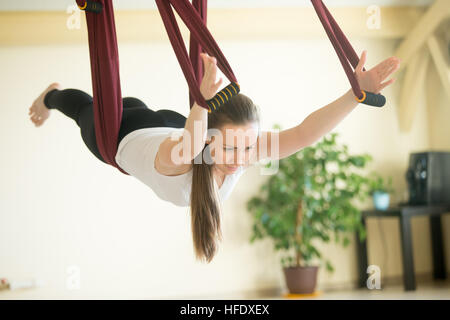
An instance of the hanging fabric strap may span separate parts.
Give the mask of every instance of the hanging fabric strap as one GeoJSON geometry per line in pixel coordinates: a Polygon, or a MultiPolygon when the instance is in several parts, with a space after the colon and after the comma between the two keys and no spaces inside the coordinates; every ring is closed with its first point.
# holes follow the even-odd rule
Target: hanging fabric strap
{"type": "Polygon", "coordinates": [[[208,104],[205,100],[200,91],[200,86],[203,75],[203,68],[200,53],[203,51],[217,59],[217,64],[219,68],[230,81],[237,84],[236,78],[228,62],[211,34],[206,26],[207,14],[207,0],[193,0],[192,4],[187,0],[156,0],[156,2],[171,43],[182,70],[187,81],[189,89],[189,101],[191,109],[195,101],[200,106],[210,110],[208,104]],[[190,31],[190,54],[189,56],[183,41],[180,30],[174,15],[172,6],[190,31]]]}
{"type": "MultiPolygon", "coordinates": [[[[190,38],[190,42],[189,55],[191,63],[193,68],[196,81],[198,87],[200,87],[201,82],[203,78],[203,73],[204,73],[202,60],[200,55],[202,52],[202,48],[199,42],[191,35],[190,38]]],[[[205,26],[207,25],[207,0],[193,0],[192,4],[194,8],[198,13],[202,21],[205,26]]],[[[189,106],[192,107],[196,100],[189,89],[189,106]]]]}
{"type": "MultiPolygon", "coordinates": [[[[311,0],[317,14],[333,46],[346,73],[352,87],[352,89],[357,101],[372,106],[381,107],[385,104],[386,100],[384,96],[380,94],[376,94],[361,90],[355,74],[351,67],[356,68],[359,62],[359,58],[352,46],[327,8],[324,4],[322,0],[311,0]],[[350,60],[351,66],[348,64],[350,60]]],[[[362,71],[366,71],[364,67],[362,71]]]]}
{"type": "Polygon", "coordinates": [[[76,0],[78,7],[85,11],[88,33],[90,57],[92,85],[93,93],[93,104],[94,122],[97,146],[102,157],[107,163],[115,167],[125,174],[129,175],[117,165],[115,160],[118,144],[118,135],[120,128],[122,117],[122,99],[120,82],[118,49],[112,0],[101,0],[95,1],[76,0]]]}

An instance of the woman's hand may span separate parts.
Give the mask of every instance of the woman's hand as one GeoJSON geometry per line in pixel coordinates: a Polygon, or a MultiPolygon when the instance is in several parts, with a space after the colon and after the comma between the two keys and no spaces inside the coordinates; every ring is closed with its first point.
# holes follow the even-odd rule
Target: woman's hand
{"type": "Polygon", "coordinates": [[[364,50],[361,56],[361,58],[355,70],[356,76],[361,89],[370,92],[377,94],[386,87],[394,83],[396,79],[392,79],[386,82],[382,83],[389,76],[399,69],[400,65],[400,59],[395,57],[391,57],[383,61],[373,68],[367,71],[362,70],[366,61],[367,52],[368,51],[364,50]]]}
{"type": "Polygon", "coordinates": [[[219,88],[222,83],[222,79],[221,77],[217,83],[216,81],[217,67],[216,62],[216,58],[212,57],[205,53],[200,53],[204,63],[204,75],[200,86],[200,90],[205,100],[209,100],[215,96],[219,88]]]}

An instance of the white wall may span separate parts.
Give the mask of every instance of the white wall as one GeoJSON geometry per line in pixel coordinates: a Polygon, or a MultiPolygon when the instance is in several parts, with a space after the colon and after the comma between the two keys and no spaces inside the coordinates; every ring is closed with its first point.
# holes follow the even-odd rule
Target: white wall
{"type": "MultiPolygon", "coordinates": [[[[212,264],[206,265],[194,261],[188,208],[179,208],[160,200],[145,185],[96,159],[85,146],[75,122],[54,109],[49,120],[41,128],[35,128],[28,118],[28,107],[49,83],[57,80],[66,88],[77,88],[92,93],[87,46],[45,46],[39,47],[4,47],[0,49],[0,84],[2,100],[0,123],[0,141],[3,151],[0,163],[1,182],[0,187],[0,276],[16,279],[38,277],[47,281],[47,296],[66,297],[124,297],[147,298],[170,297],[217,297],[223,294],[238,294],[266,288],[285,288],[278,257],[273,253],[270,241],[250,245],[251,217],[245,209],[246,201],[257,192],[260,184],[266,177],[260,176],[258,167],[249,168],[225,205],[223,225],[225,238],[212,264]],[[72,265],[80,266],[81,274],[81,290],[73,291],[66,290],[67,268],[72,265]]],[[[221,42],[221,46],[241,84],[242,90],[261,107],[263,128],[271,128],[275,122],[286,128],[299,124],[310,113],[331,102],[347,91],[350,85],[330,43],[324,40],[221,42]],[[294,95],[302,98],[297,101],[293,100],[294,95]]],[[[404,200],[405,181],[404,177],[409,153],[429,148],[428,126],[425,108],[421,108],[414,121],[412,131],[407,134],[399,133],[396,110],[399,90],[398,83],[384,91],[389,103],[381,110],[360,104],[335,130],[352,153],[369,153],[376,159],[372,167],[384,175],[392,175],[398,194],[395,200],[404,200]]],[[[136,96],[153,108],[170,108],[188,115],[187,86],[169,43],[120,45],[121,77],[123,96],[136,96]]],[[[384,275],[401,275],[401,261],[397,221],[383,221],[381,225],[387,238],[389,260],[384,262],[380,234],[375,222],[369,221],[369,262],[382,266],[384,275]]],[[[330,276],[322,269],[319,274],[319,289],[353,282],[358,278],[354,244],[346,249],[332,245],[322,246],[324,254],[331,258],[337,271],[330,276]]],[[[428,229],[421,220],[413,221],[416,272],[431,272],[428,229]]],[[[368,49],[367,68],[372,67],[392,55],[397,43],[393,41],[365,41],[354,39],[353,44],[357,52],[368,49]]]]}

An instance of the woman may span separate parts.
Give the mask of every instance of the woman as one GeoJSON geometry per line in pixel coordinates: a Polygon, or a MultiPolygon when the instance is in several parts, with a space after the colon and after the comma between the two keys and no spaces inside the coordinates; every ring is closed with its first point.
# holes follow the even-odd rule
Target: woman
{"type": "MultiPolygon", "coordinates": [[[[258,109],[249,98],[240,93],[211,113],[195,103],[191,109],[188,118],[174,111],[163,109],[156,111],[147,108],[145,104],[136,98],[127,97],[123,98],[123,115],[118,140],[118,150],[115,158],[118,165],[128,173],[151,187],[159,197],[180,206],[190,206],[192,232],[196,258],[211,261],[217,250],[217,240],[221,239],[220,212],[220,202],[226,200],[244,169],[264,157],[274,160],[284,158],[315,142],[330,131],[358,105],[350,88],[343,96],[326,106],[312,113],[300,124],[292,128],[281,131],[278,135],[278,149],[273,153],[271,144],[273,132],[260,132],[258,109]]],[[[75,89],[62,89],[58,83],[53,83],[35,100],[29,111],[31,121],[37,126],[41,126],[50,114],[50,109],[57,109],[77,122],[83,139],[88,148],[99,160],[103,161],[96,144],[94,126],[92,96],[75,89]]],[[[401,62],[393,56],[368,71],[362,71],[367,57],[365,50],[355,71],[361,90],[377,93],[395,81],[382,82],[399,68],[401,62]]],[[[200,90],[206,100],[211,99],[219,89],[222,79],[216,82],[217,67],[215,58],[202,53],[205,71],[200,90]]]]}

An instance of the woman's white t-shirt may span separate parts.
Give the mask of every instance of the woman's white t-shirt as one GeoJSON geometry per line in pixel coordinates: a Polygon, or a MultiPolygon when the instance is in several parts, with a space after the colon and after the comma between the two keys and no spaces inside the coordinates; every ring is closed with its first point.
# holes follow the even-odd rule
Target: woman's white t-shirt
{"type": "MultiPolygon", "coordinates": [[[[151,188],[157,196],[178,206],[186,207],[190,205],[190,198],[192,179],[192,169],[184,174],[173,176],[167,176],[160,173],[156,170],[154,165],[156,154],[161,143],[174,132],[181,134],[184,128],[156,127],[135,130],[126,135],[120,142],[115,158],[118,165],[129,174],[133,176],[151,188]]],[[[225,179],[218,191],[221,201],[226,200],[229,196],[240,177],[245,170],[241,165],[237,171],[232,174],[225,176],[225,179]]],[[[216,181],[214,180],[217,189],[218,187],[216,181]]]]}

